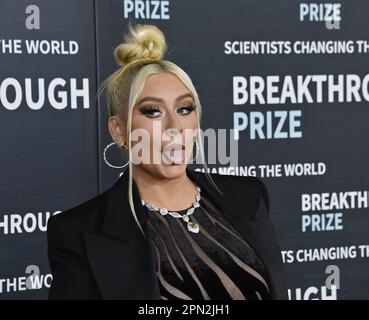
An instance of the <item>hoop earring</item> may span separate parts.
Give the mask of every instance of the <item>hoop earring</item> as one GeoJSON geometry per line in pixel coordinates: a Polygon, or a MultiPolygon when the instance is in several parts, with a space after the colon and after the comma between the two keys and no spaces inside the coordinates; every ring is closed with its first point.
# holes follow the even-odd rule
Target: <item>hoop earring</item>
{"type": "MultiPolygon", "coordinates": [[[[127,163],[121,166],[116,166],[109,163],[106,158],[106,152],[112,145],[117,144],[117,142],[113,142],[109,144],[105,147],[103,154],[103,158],[106,164],[111,167],[114,168],[123,168],[129,164],[129,161],[127,161],[127,163]]],[[[123,147],[129,149],[124,145],[122,146],[125,146],[123,147]]]]}

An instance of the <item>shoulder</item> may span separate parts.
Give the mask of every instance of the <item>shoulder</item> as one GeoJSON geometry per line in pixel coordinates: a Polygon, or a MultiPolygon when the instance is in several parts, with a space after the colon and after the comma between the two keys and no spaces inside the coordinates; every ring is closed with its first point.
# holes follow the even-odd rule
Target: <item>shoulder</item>
{"type": "Polygon", "coordinates": [[[105,200],[107,192],[104,192],[56,215],[51,216],[48,220],[47,225],[47,252],[50,268],[52,275],[52,282],[49,291],[48,299],[95,299],[100,297],[90,265],[83,238],[83,232],[96,229],[96,222],[102,214],[105,200]]]}
{"type": "Polygon", "coordinates": [[[244,188],[250,195],[253,199],[260,200],[261,197],[264,196],[267,190],[265,185],[261,178],[254,176],[245,176],[227,175],[222,175],[222,177],[227,177],[224,179],[227,179],[234,185],[238,187],[244,188]]]}
{"type": "Polygon", "coordinates": [[[261,199],[265,201],[264,202],[269,212],[269,193],[266,185],[262,178],[255,176],[238,176],[230,175],[229,174],[228,179],[232,180],[232,183],[244,189],[255,201],[259,203],[261,199]]]}
{"type": "MultiPolygon", "coordinates": [[[[247,195],[248,198],[252,199],[255,203],[259,203],[262,198],[269,212],[269,194],[268,189],[265,183],[262,178],[255,176],[245,176],[229,175],[217,173],[208,173],[213,179],[215,183],[220,184],[223,190],[229,193],[238,193],[242,198],[242,195],[247,195]]],[[[201,172],[196,173],[205,175],[205,173],[201,172]]]]}
{"type": "Polygon", "coordinates": [[[70,233],[77,235],[83,231],[96,231],[102,218],[103,213],[106,205],[106,201],[109,189],[106,191],[84,201],[55,215],[51,216],[48,221],[47,226],[48,233],[52,232],[56,229],[55,226],[61,227],[70,233]]]}
{"type": "MultiPolygon", "coordinates": [[[[268,196],[268,192],[265,183],[262,178],[255,176],[245,176],[229,175],[213,172],[208,174],[213,178],[215,182],[221,183],[222,185],[230,187],[232,186],[238,188],[242,188],[249,193],[252,198],[258,200],[262,197],[268,196]]],[[[204,175],[206,174],[202,172],[196,171],[195,170],[196,174],[200,174],[204,175]]]]}

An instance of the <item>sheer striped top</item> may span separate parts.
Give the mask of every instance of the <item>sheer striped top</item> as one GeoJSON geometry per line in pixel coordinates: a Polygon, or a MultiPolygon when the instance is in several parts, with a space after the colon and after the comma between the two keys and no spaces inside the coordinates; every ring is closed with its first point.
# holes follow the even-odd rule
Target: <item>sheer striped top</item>
{"type": "MultiPolygon", "coordinates": [[[[169,215],[162,215],[157,211],[150,211],[145,207],[145,214],[149,215],[146,221],[148,232],[155,256],[158,282],[162,299],[167,300],[177,299],[188,300],[210,300],[217,299],[222,300],[270,299],[267,273],[263,264],[254,251],[242,236],[227,222],[222,213],[217,210],[202,196],[200,204],[190,216],[190,220],[199,225],[199,232],[195,233],[188,231],[186,222],[181,218],[175,218],[169,215]]],[[[183,215],[187,210],[177,211],[183,215]]]]}

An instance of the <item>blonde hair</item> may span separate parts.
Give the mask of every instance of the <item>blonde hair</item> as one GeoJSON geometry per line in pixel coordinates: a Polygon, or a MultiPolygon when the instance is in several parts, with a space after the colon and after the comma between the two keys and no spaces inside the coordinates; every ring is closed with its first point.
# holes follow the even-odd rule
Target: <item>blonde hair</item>
{"type": "MultiPolygon", "coordinates": [[[[124,37],[125,41],[116,47],[114,53],[115,60],[121,67],[104,80],[97,93],[99,97],[101,92],[106,89],[106,98],[109,117],[116,115],[121,113],[122,108],[128,108],[127,129],[129,161],[129,178],[128,199],[131,210],[135,220],[144,236],[144,232],[139,222],[135,211],[132,193],[132,170],[131,137],[132,115],[134,107],[144,87],[145,81],[150,75],[156,74],[164,72],[173,74],[178,77],[193,95],[195,103],[199,130],[201,121],[202,109],[197,92],[190,78],[185,71],[175,64],[167,60],[163,60],[167,47],[165,36],[161,30],[154,25],[142,24],[137,24],[133,26],[129,23],[129,32],[124,37]]],[[[208,170],[205,160],[202,139],[198,139],[199,151],[206,175],[209,180],[222,195],[223,193],[219,189],[208,172],[208,170]]]]}

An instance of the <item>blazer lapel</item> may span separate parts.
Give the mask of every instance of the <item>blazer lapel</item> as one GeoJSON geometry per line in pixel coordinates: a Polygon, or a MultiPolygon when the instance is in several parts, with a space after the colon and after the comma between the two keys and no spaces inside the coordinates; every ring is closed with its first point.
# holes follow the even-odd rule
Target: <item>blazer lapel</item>
{"type": "Polygon", "coordinates": [[[269,276],[269,284],[270,294],[272,299],[286,299],[287,290],[284,290],[285,286],[284,281],[284,272],[282,266],[283,264],[278,243],[277,238],[271,218],[264,201],[262,197],[252,219],[235,218],[235,216],[229,216],[230,221],[237,230],[243,235],[246,240],[254,250],[263,263],[269,276]]]}
{"type": "Polygon", "coordinates": [[[136,299],[142,299],[153,300],[160,299],[160,293],[156,277],[154,257],[151,247],[143,237],[138,233],[128,240],[120,240],[98,234],[89,233],[85,233],[84,238],[91,267],[103,299],[121,299],[125,300],[136,299]]]}
{"type": "MultiPolygon", "coordinates": [[[[100,231],[96,233],[86,232],[83,235],[90,264],[103,299],[146,299],[151,300],[160,299],[160,292],[157,280],[153,250],[148,239],[142,235],[130,210],[128,199],[128,169],[122,175],[107,192],[107,199],[104,217],[100,231]]],[[[141,202],[137,186],[132,179],[132,194],[136,213],[139,221],[145,231],[145,216],[141,202]]]]}

